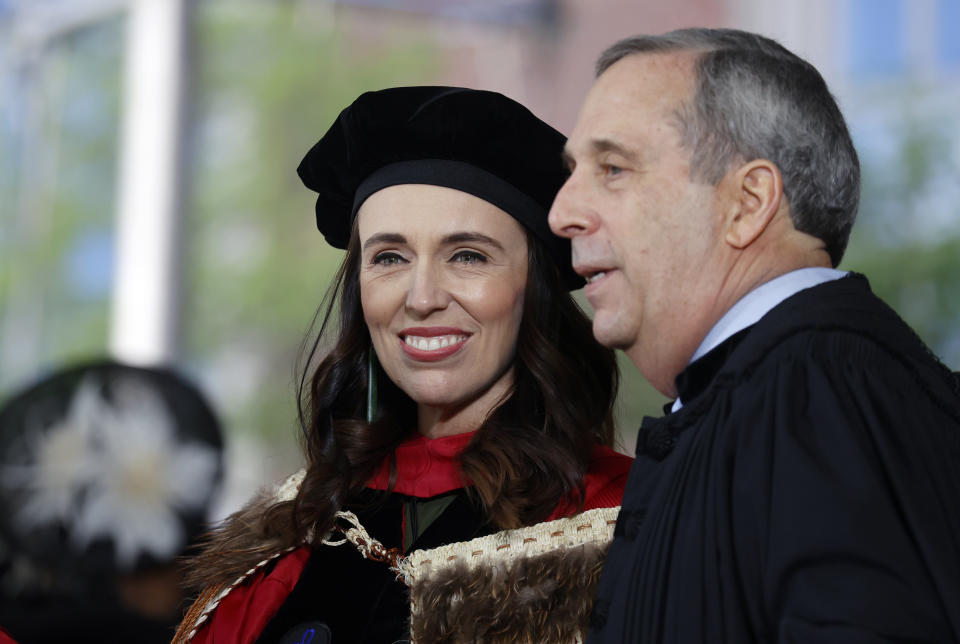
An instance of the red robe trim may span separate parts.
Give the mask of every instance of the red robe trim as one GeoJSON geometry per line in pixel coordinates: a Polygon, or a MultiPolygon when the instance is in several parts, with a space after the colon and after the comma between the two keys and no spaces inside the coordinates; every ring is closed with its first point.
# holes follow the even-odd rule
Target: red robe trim
{"type": "MultiPolygon", "coordinates": [[[[284,602],[298,581],[310,556],[310,546],[302,546],[279,558],[277,564],[268,572],[261,570],[233,589],[220,603],[191,641],[196,644],[253,644],[284,602]]],[[[398,480],[395,491],[404,494],[427,497],[463,487],[456,457],[468,443],[473,432],[438,439],[414,438],[397,448],[398,480]],[[455,478],[458,483],[451,488],[455,478]]],[[[590,464],[584,480],[586,491],[583,510],[620,505],[632,459],[605,446],[594,446],[590,464]]],[[[574,514],[578,509],[576,504],[561,503],[547,520],[551,520],[574,514]]],[[[386,463],[368,485],[373,489],[386,489],[388,471],[386,463]]]]}
{"type": "MultiPolygon", "coordinates": [[[[469,484],[461,475],[459,465],[459,455],[466,447],[476,432],[469,432],[432,439],[422,435],[418,435],[403,442],[394,450],[397,466],[397,476],[394,491],[401,494],[423,498],[428,498],[464,487],[469,484]]],[[[388,489],[390,457],[387,457],[367,485],[369,489],[384,490],[388,489]]]]}

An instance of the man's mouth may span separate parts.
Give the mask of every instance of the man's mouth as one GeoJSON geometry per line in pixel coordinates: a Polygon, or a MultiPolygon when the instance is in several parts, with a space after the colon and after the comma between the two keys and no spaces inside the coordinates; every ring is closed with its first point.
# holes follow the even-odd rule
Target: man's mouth
{"type": "Polygon", "coordinates": [[[586,279],[587,283],[593,283],[601,279],[606,275],[606,271],[600,271],[589,275],[586,279]]]}
{"type": "Polygon", "coordinates": [[[575,273],[576,272],[584,278],[588,285],[593,284],[600,281],[609,275],[615,269],[610,267],[605,267],[585,265],[574,266],[575,273]]]}

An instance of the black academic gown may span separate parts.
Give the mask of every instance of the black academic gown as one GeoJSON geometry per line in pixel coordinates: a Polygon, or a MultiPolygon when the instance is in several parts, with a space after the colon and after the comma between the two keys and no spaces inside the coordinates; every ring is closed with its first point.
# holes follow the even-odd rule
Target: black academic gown
{"type": "Polygon", "coordinates": [[[899,317],[871,293],[865,277],[853,275],[799,292],[689,367],[676,381],[685,407],[660,419],[645,419],[591,622],[590,643],[657,642],[960,642],[960,397],[957,377],[940,364],[899,317]]]}
{"type": "MultiPolygon", "coordinates": [[[[365,559],[348,544],[340,548],[321,548],[313,552],[297,584],[281,608],[257,640],[257,644],[296,644],[309,641],[313,644],[329,641],[333,644],[387,644],[407,642],[409,637],[410,603],[405,587],[386,563],[365,559]],[[307,635],[311,629],[323,629],[328,635],[327,640],[318,635],[307,635]]],[[[408,552],[415,549],[427,549],[491,534],[497,530],[476,502],[469,497],[463,488],[427,499],[421,499],[400,494],[366,490],[346,508],[354,512],[362,525],[388,549],[396,548],[408,552]],[[416,514],[409,511],[411,502],[419,504],[434,503],[442,507],[442,511],[426,528],[415,530],[418,535],[404,550],[404,529],[398,518],[406,514],[412,517],[416,514]]]]}

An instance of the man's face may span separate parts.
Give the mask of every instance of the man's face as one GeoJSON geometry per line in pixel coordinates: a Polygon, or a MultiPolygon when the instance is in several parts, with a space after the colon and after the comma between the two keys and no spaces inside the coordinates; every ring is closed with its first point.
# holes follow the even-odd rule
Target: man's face
{"type": "Polygon", "coordinates": [[[711,306],[720,285],[722,239],[714,186],[690,182],[689,151],[681,146],[676,113],[681,104],[691,97],[694,85],[692,54],[686,53],[631,55],[617,62],[599,77],[590,91],[565,149],[572,174],[557,196],[550,213],[550,226],[556,234],[571,238],[574,269],[589,280],[584,292],[595,311],[593,330],[601,344],[623,350],[662,393],[674,395],[673,377],[683,368],[713,322],[711,306]]]}

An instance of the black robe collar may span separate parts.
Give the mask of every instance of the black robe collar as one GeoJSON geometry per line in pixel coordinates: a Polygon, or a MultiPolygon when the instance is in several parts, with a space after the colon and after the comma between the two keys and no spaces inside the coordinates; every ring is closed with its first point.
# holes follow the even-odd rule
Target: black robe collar
{"type": "Polygon", "coordinates": [[[751,325],[734,334],[692,363],[676,377],[675,384],[678,395],[684,406],[692,402],[702,393],[706,390],[714,378],[728,361],[731,355],[749,333],[753,325],[751,325]]]}
{"type": "Polygon", "coordinates": [[[660,418],[644,417],[638,433],[636,452],[637,456],[647,456],[661,461],[672,449],[677,436],[685,425],[676,422],[680,411],[687,407],[709,388],[710,384],[728,361],[730,356],[749,333],[752,327],[746,327],[725,340],[719,345],[691,364],[678,376],[675,382],[679,397],[684,406],[674,414],[672,410],[673,401],[664,404],[664,416],[660,418]]]}
{"type": "MultiPolygon", "coordinates": [[[[735,333],[709,352],[687,366],[674,380],[679,396],[685,408],[707,389],[716,376],[729,362],[746,337],[757,327],[762,327],[766,332],[757,335],[780,338],[812,325],[811,318],[801,315],[801,311],[815,312],[827,301],[831,306],[838,298],[842,301],[852,296],[870,292],[869,284],[862,274],[850,273],[844,277],[819,284],[792,294],[770,309],[758,322],[735,333]]],[[[819,317],[814,313],[813,318],[819,317]]]]}
{"type": "MultiPolygon", "coordinates": [[[[835,328],[845,326],[846,322],[831,317],[837,315],[837,304],[855,302],[866,294],[873,298],[867,279],[862,274],[850,273],[845,277],[824,283],[793,294],[775,306],[756,323],[741,330],[689,365],[676,377],[675,384],[684,407],[672,414],[672,402],[665,405],[663,418],[644,417],[638,433],[636,455],[662,460],[672,449],[680,432],[698,418],[703,411],[704,401],[700,399],[723,372],[730,376],[761,357],[773,346],[787,336],[801,329],[814,327],[835,328]]],[[[842,306],[838,308],[846,316],[857,309],[844,311],[842,306]]]]}

